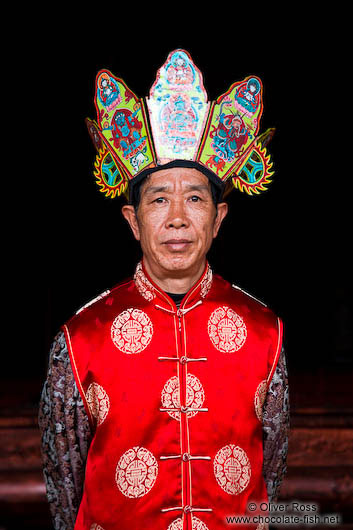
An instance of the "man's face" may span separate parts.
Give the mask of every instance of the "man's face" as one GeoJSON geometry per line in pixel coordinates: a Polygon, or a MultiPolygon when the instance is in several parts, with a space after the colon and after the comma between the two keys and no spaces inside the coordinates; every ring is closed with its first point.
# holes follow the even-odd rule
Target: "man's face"
{"type": "Polygon", "coordinates": [[[130,224],[136,239],[140,241],[143,253],[144,262],[148,269],[163,275],[180,272],[182,273],[195,272],[204,267],[206,255],[227,211],[227,203],[219,203],[216,208],[212,199],[210,184],[206,176],[194,168],[172,168],[152,173],[141,186],[141,200],[136,215],[133,206],[128,205],[123,207],[123,214],[130,224]]]}

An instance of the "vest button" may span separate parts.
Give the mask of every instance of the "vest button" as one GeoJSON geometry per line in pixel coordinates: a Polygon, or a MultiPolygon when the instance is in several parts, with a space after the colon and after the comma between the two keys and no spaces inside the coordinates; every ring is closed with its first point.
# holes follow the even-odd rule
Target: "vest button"
{"type": "Polygon", "coordinates": [[[186,505],[184,508],[184,513],[189,513],[193,510],[192,509],[190,505],[186,505]]]}
{"type": "Polygon", "coordinates": [[[182,456],[182,460],[185,462],[189,461],[191,457],[192,456],[188,453],[184,453],[182,456]]]}
{"type": "Polygon", "coordinates": [[[180,359],[180,363],[182,364],[186,364],[188,362],[188,358],[186,356],[182,356],[180,359]]]}

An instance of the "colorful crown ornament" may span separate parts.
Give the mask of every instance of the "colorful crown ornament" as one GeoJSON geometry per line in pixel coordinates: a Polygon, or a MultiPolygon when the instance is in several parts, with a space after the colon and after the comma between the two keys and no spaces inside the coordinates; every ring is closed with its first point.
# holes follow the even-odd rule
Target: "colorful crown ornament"
{"type": "Polygon", "coordinates": [[[258,137],[261,116],[263,111],[262,84],[258,77],[250,76],[242,81],[233,83],[227,92],[210,104],[208,100],[201,73],[185,50],[178,49],[171,52],[161,68],[146,100],[139,99],[120,78],[115,77],[109,70],[99,70],[96,79],[95,105],[97,113],[97,121],[86,119],[88,130],[97,151],[94,174],[100,190],[108,197],[113,198],[127,193],[128,184],[139,181],[147,174],[167,167],[182,166],[195,167],[205,174],[215,183],[224,186],[225,182],[232,183],[234,188],[252,195],[266,190],[273,174],[271,161],[265,147],[273,135],[275,129],[269,129],[258,137]]]}

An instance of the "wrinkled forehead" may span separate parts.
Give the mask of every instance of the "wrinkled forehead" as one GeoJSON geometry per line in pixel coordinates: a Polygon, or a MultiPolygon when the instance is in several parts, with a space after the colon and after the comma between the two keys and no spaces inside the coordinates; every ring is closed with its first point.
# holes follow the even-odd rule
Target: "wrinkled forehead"
{"type": "Polygon", "coordinates": [[[162,170],[151,174],[145,179],[141,185],[141,197],[147,194],[162,192],[163,191],[169,193],[186,193],[190,191],[198,191],[211,194],[211,187],[209,179],[199,171],[193,168],[169,168],[171,169],[162,170]]]}

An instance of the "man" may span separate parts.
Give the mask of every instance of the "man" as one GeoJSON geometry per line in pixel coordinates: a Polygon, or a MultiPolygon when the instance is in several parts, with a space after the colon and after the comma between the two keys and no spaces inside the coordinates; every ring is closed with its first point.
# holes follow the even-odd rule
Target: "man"
{"type": "MultiPolygon", "coordinates": [[[[281,321],[265,306],[212,272],[206,256],[229,208],[223,199],[224,182],[213,174],[202,161],[202,146],[196,162],[188,157],[193,130],[172,132],[166,137],[160,131],[172,131],[170,124],[158,123],[149,101],[154,140],[160,163],[149,163],[129,177],[130,201],[121,210],[142,250],[142,260],[137,265],[134,277],[106,292],[77,312],[54,341],[40,407],[40,425],[43,436],[44,471],[55,528],[96,529],[181,529],[216,530],[227,527],[226,516],[249,514],[248,505],[276,499],[285,467],[288,421],[287,375],[283,350],[281,321]],[[179,157],[163,156],[176,150],[179,157]],[[185,158],[179,158],[181,144],[185,158]]],[[[192,91],[187,76],[179,75],[180,83],[167,90],[178,91],[178,97],[187,99],[192,91]]],[[[186,52],[178,50],[188,72],[199,73],[186,52]]],[[[124,178],[129,167],[117,147],[116,162],[124,178]]],[[[168,64],[173,64],[173,51],[163,71],[159,71],[158,91],[167,79],[168,64]]],[[[98,130],[103,144],[109,143],[109,126],[98,130]]],[[[262,523],[255,520],[242,528],[266,528],[262,523]]],[[[234,171],[235,157],[226,163],[225,172],[234,171]]],[[[124,85],[119,84],[124,104],[124,85]]],[[[149,159],[147,139],[144,155],[149,159]]],[[[98,157],[102,161],[105,156],[101,148],[98,157]]]]}

